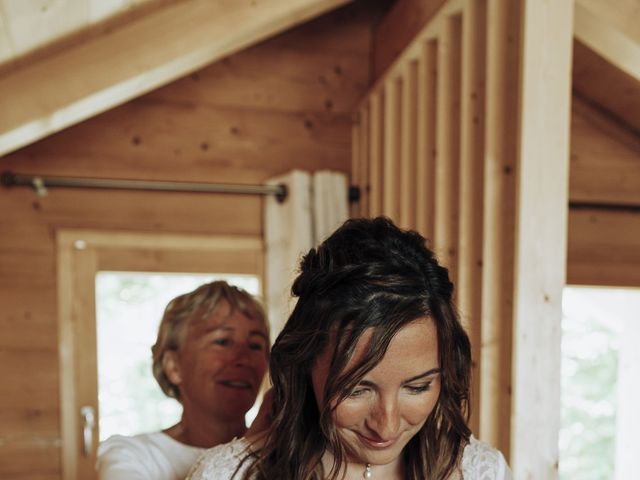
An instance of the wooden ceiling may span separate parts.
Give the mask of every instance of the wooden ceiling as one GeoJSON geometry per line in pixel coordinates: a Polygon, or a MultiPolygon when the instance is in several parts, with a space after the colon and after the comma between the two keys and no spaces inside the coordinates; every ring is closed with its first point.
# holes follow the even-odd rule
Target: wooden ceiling
{"type": "Polygon", "coordinates": [[[60,40],[71,36],[86,33],[88,29],[102,25],[116,17],[127,16],[144,6],[146,12],[152,4],[168,3],[160,0],[21,0],[0,0],[0,64],[7,64],[60,40]]]}
{"type": "Polygon", "coordinates": [[[128,0],[56,0],[40,1],[2,0],[1,43],[11,45],[3,51],[5,61],[0,69],[0,156],[107,110],[197,70],[217,60],[344,4],[351,0],[128,0]],[[58,20],[67,26],[48,29],[49,33],[37,34],[38,40],[27,41],[30,33],[58,20]],[[74,19],[61,21],[67,13],[74,19]]]}
{"type": "MultiPolygon", "coordinates": [[[[0,0],[0,112],[0,156],[107,110],[201,68],[223,57],[350,1],[345,0],[0,0]]],[[[640,28],[640,0],[575,0],[575,40],[573,78],[574,93],[592,103],[635,132],[640,132],[640,28]]],[[[417,23],[397,21],[398,12],[431,12],[444,0],[398,0],[389,15],[397,26],[417,23]]],[[[406,32],[389,32],[383,20],[378,30],[387,49],[378,49],[380,54],[400,48],[397,44],[407,37],[406,32]]]]}

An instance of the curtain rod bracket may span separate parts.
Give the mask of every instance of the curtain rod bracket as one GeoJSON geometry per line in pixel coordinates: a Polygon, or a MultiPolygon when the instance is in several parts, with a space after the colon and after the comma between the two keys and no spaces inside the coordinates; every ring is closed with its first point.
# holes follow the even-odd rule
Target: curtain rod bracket
{"type": "Polygon", "coordinates": [[[42,178],[40,177],[33,177],[32,184],[37,196],[41,198],[46,197],[48,193],[48,191],[44,182],[42,178]]]}
{"type": "Polygon", "coordinates": [[[278,185],[279,189],[275,196],[278,203],[283,203],[286,199],[288,195],[288,189],[287,185],[282,183],[278,185]]]}

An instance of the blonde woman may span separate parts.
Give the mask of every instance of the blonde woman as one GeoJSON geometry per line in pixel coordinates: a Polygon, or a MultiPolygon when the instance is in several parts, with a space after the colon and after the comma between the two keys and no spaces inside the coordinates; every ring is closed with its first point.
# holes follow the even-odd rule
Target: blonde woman
{"type": "Polygon", "coordinates": [[[160,325],[156,344],[152,347],[153,361],[153,373],[164,393],[180,402],[183,410],[181,420],[175,425],[163,431],[131,436],[113,436],[100,445],[98,463],[99,479],[104,480],[183,480],[192,464],[205,449],[228,442],[246,433],[245,414],[254,404],[266,371],[269,352],[269,329],[263,308],[250,294],[223,281],[217,281],[200,286],[192,292],[176,297],[167,306],[160,325]]]}

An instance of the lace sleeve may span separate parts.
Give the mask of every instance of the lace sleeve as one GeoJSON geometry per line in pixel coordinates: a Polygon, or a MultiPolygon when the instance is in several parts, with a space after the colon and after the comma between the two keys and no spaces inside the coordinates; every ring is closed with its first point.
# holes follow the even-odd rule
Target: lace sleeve
{"type": "Polygon", "coordinates": [[[250,460],[243,462],[249,452],[249,443],[243,438],[239,438],[227,443],[209,449],[202,454],[192,467],[185,480],[237,480],[242,479],[244,473],[250,464],[250,460]],[[242,463],[241,468],[237,467],[242,463]]]}
{"type": "Polygon", "coordinates": [[[471,436],[470,442],[466,447],[463,453],[462,466],[463,476],[465,480],[512,480],[511,472],[501,452],[478,440],[471,436]]]}

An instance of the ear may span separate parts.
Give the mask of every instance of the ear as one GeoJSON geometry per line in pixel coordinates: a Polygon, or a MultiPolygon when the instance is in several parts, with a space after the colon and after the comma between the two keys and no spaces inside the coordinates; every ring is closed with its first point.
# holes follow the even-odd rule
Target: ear
{"type": "Polygon", "coordinates": [[[181,384],[182,380],[180,365],[176,350],[169,350],[164,353],[162,360],[163,371],[171,383],[177,386],[177,385],[181,384]]]}

